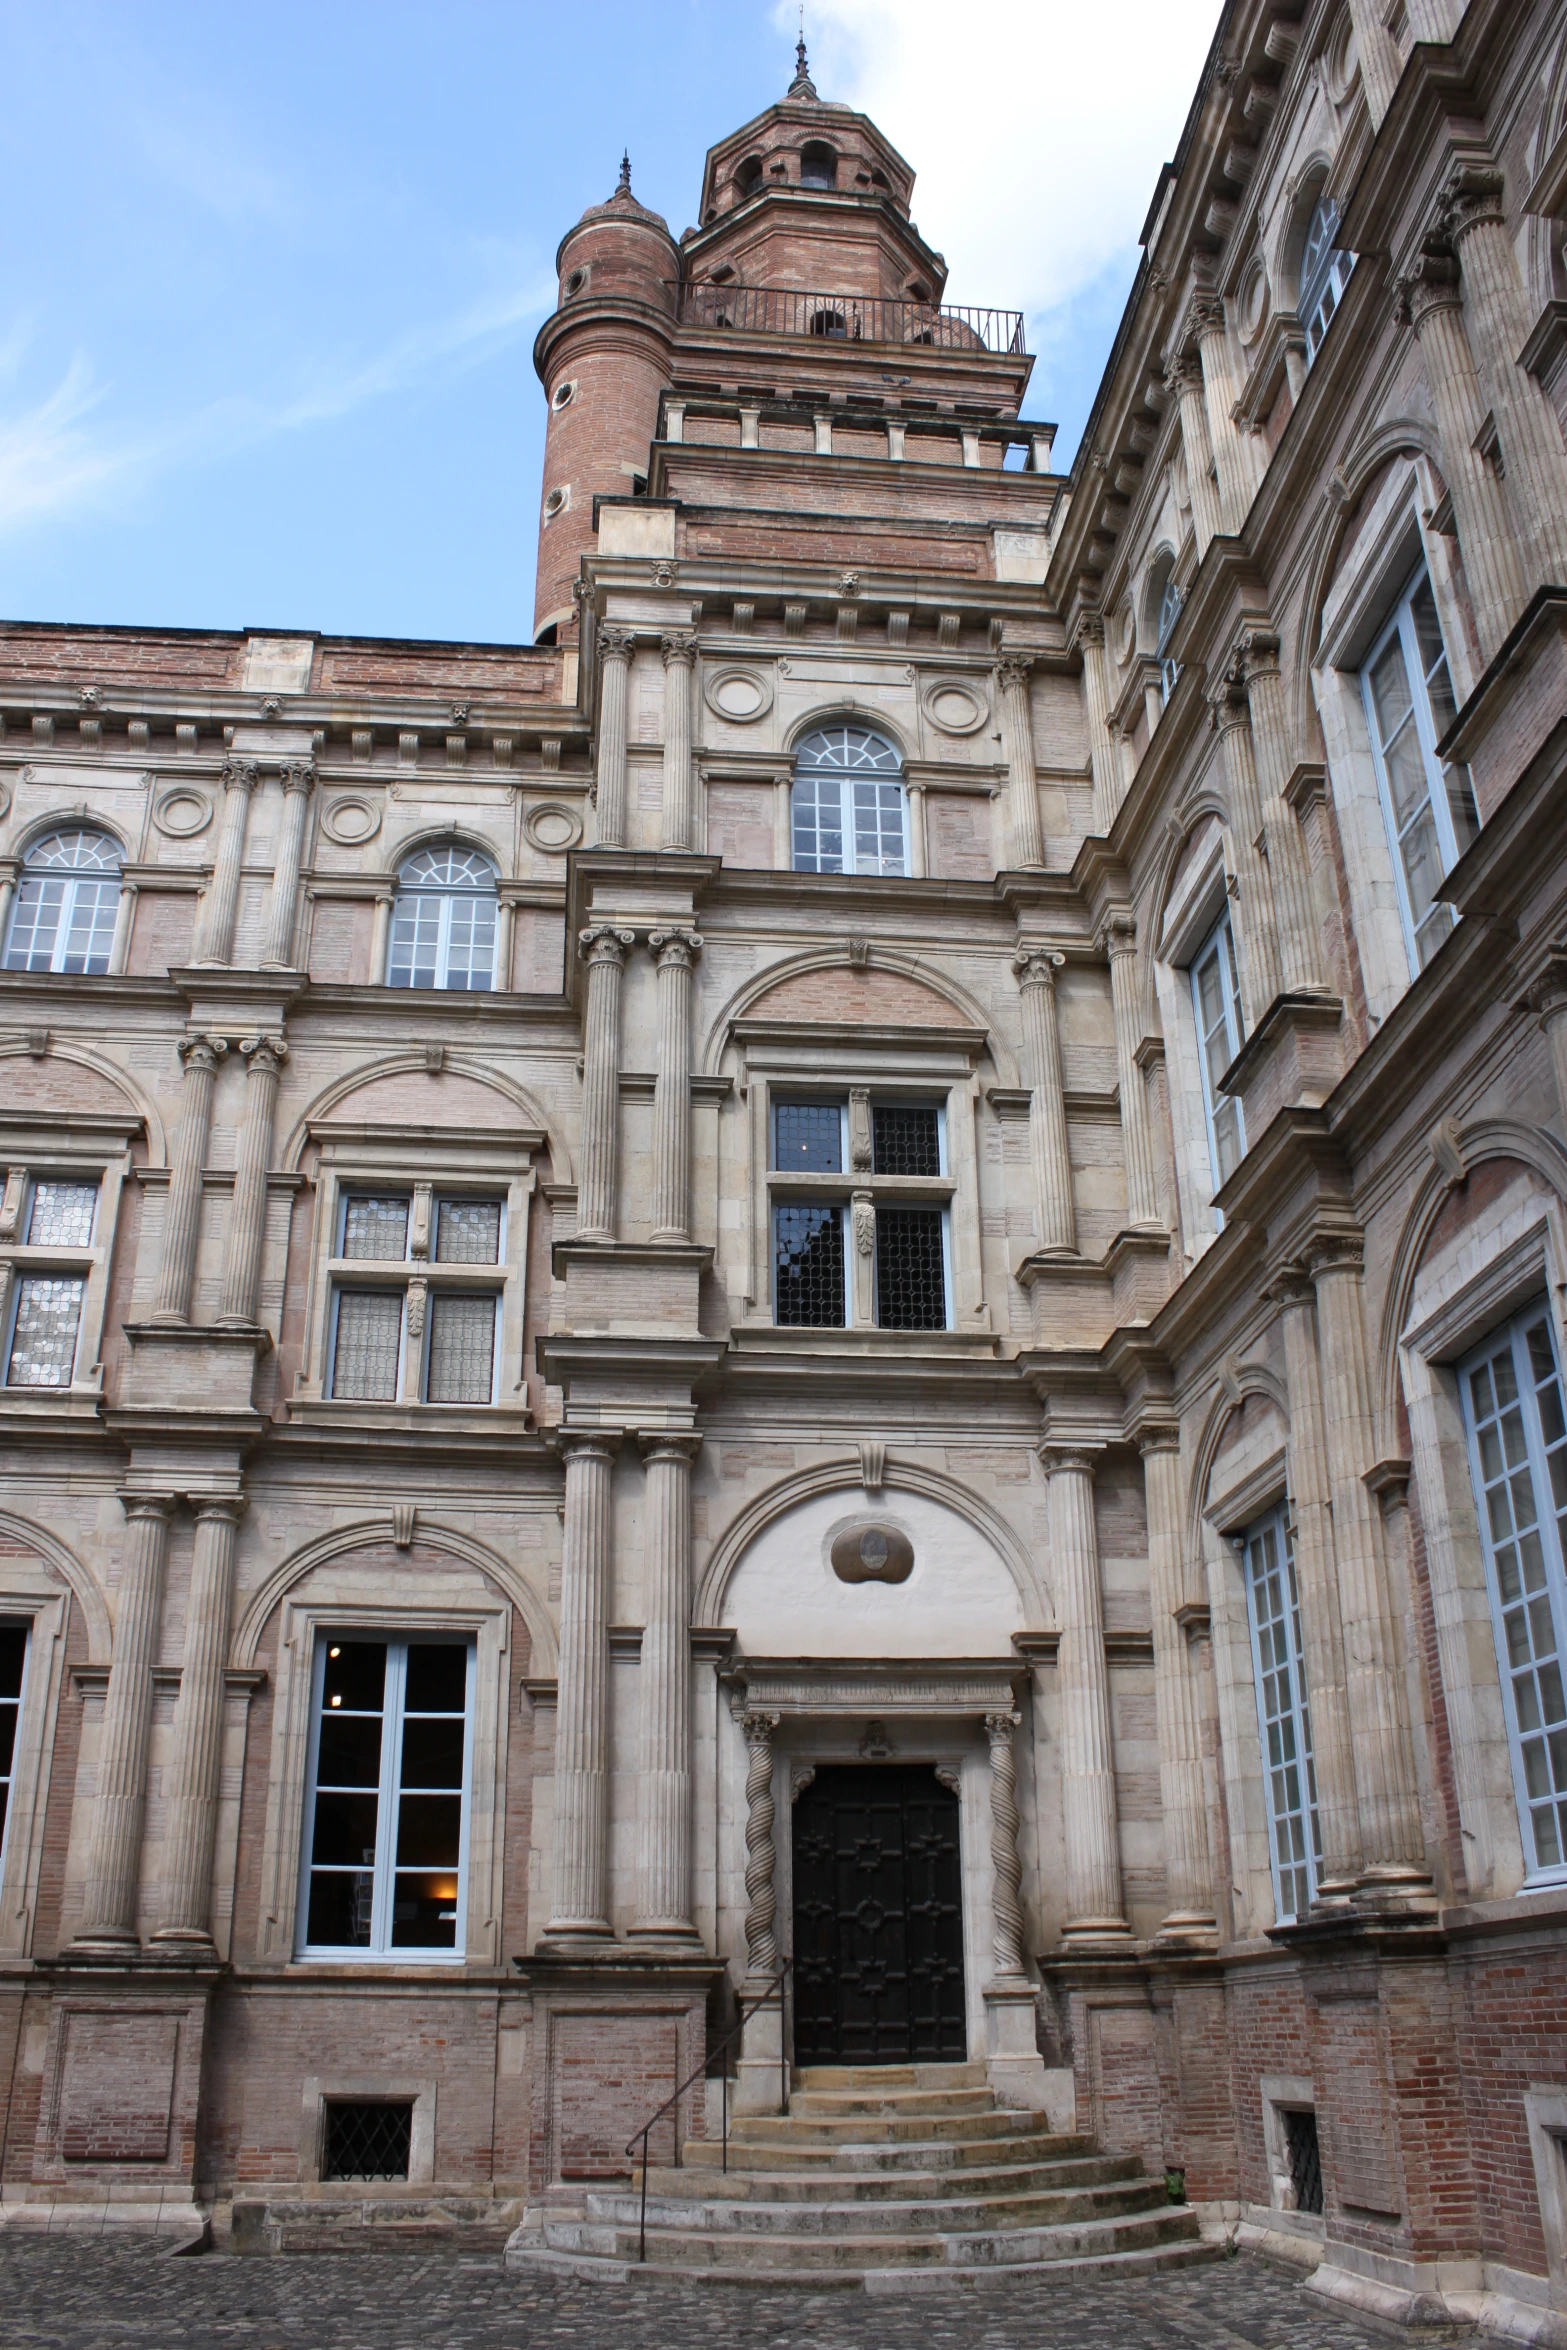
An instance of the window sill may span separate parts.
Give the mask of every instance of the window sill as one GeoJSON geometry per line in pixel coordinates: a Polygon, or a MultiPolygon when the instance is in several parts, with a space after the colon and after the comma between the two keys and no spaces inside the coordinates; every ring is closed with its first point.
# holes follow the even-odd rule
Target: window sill
{"type": "Polygon", "coordinates": [[[767,1353],[809,1350],[841,1356],[907,1355],[916,1351],[991,1360],[1000,1350],[1000,1338],[988,1331],[886,1329],[881,1327],[843,1327],[758,1323],[741,1325],[732,1332],[731,1345],[733,1351],[767,1353]]]}
{"type": "Polygon", "coordinates": [[[420,1401],[378,1402],[296,1395],[287,1405],[289,1422],[313,1428],[393,1433],[482,1435],[489,1438],[532,1433],[535,1419],[527,1404],[432,1404],[420,1401]]]}

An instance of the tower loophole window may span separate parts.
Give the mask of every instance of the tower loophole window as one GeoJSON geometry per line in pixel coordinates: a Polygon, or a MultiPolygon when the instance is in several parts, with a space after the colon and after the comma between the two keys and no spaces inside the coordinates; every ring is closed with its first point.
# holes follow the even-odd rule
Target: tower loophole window
{"type": "Polygon", "coordinates": [[[565,279],[563,286],[563,294],[568,298],[574,297],[584,290],[588,282],[588,270],[584,267],[579,267],[572,270],[565,279]]]}
{"type": "Polygon", "coordinates": [[[801,149],[800,183],[803,187],[834,188],[837,183],[837,157],[831,147],[824,142],[811,141],[801,149]]]}
{"type": "Polygon", "coordinates": [[[793,869],[810,872],[901,875],[908,872],[906,797],[898,751],[884,735],[864,726],[841,722],[809,732],[798,745],[792,800],[793,869]]]}

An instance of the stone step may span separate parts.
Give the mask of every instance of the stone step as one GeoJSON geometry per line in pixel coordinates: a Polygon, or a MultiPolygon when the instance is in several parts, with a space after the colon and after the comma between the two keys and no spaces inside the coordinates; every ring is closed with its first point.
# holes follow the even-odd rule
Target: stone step
{"type": "Polygon", "coordinates": [[[911,2086],[874,2093],[868,2089],[810,2089],[793,2091],[788,2105],[791,2117],[894,2116],[915,2112],[926,2113],[933,2119],[959,2114],[996,2112],[994,2096],[989,2087],[958,2087],[935,2089],[911,2086]]]}
{"type": "MultiPolygon", "coordinates": [[[[727,2166],[731,2172],[795,2172],[808,2177],[850,2171],[911,2169],[954,2170],[997,2163],[1036,2162],[1089,2157],[1096,2153],[1092,2139],[1085,2136],[1036,2131],[978,2138],[916,2138],[868,2143],[862,2140],[802,2142],[787,2136],[755,2142],[730,2135],[727,2166]]],[[[681,2163],[692,2170],[722,2167],[723,2154],[720,2139],[687,2140],[681,2163]]]]}
{"type": "MultiPolygon", "coordinates": [[[[1009,2280],[1026,2281],[1046,2274],[1053,2279],[1105,2280],[1160,2273],[1217,2259],[1221,2248],[1196,2239],[1156,2247],[1021,2261],[1005,2260],[982,2266],[947,2266],[913,2269],[873,2267],[812,2272],[805,2281],[813,2294],[828,2290],[861,2290],[878,2295],[942,2292],[1009,2280]]],[[[507,2254],[507,2267],[514,2273],[546,2273],[586,2282],[704,2284],[772,2290],[796,2289],[803,2281],[794,2267],[760,2264],[743,2272],[656,2258],[647,2261],[569,2252],[514,2241],[507,2254]]]]}
{"type": "Polygon", "coordinates": [[[902,2065],[829,2065],[796,2067],[792,2075],[795,2087],[807,2090],[891,2089],[895,2087],[934,2088],[985,2087],[988,2079],[986,2064],[921,2062],[902,2065]]]}
{"type": "Polygon", "coordinates": [[[1145,2180],[1137,2155],[1088,2155],[1075,2158],[1001,2165],[974,2163],[947,2167],[848,2169],[837,2157],[833,2167],[792,2170],[721,2170],[718,2162],[649,2168],[649,2196],[722,2195],[732,2201],[871,2201],[1003,2195],[1118,2185],[1129,2180],[1145,2180]]]}
{"type": "MultiPolygon", "coordinates": [[[[846,2235],[936,2233],[946,2234],[1054,2228],[1170,2210],[1163,2183],[1139,2177],[1112,2184],[944,2198],[791,2202],[722,2197],[688,2200],[649,2192],[646,2220],[650,2231],[689,2230],[704,2234],[761,2235],[803,2240],[846,2235]]],[[[585,2198],[588,2219],[627,2226],[639,2223],[638,2196],[594,2190],[585,2198]]]]}
{"type": "Polygon", "coordinates": [[[881,2144],[913,2139],[1000,2140],[1044,2132],[1048,2126],[1044,2114],[1000,2109],[933,2116],[925,2108],[889,2115],[748,2115],[730,2125],[730,2142],[752,2144],[881,2144]]]}
{"type": "MultiPolygon", "coordinates": [[[[738,2231],[647,2225],[648,2260],[743,2274],[760,2266],[778,2266],[779,2252],[787,2245],[787,2269],[799,2278],[842,2269],[955,2267],[989,2269],[1001,2264],[1020,2265],[1122,2251],[1159,2249],[1195,2240],[1199,2231],[1194,2213],[1166,2206],[1162,2211],[1082,2220],[1064,2225],[910,2233],[771,2236],[759,2230],[738,2231]]],[[[623,2261],[636,2259],[639,2237],[636,2223],[545,2217],[542,2239],[546,2249],[623,2261]]]]}

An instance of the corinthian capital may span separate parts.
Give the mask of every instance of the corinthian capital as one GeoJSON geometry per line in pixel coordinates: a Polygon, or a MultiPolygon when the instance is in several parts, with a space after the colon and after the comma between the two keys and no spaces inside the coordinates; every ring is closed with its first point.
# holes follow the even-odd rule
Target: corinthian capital
{"type": "Polygon", "coordinates": [[[1212,288],[1198,287],[1192,292],[1183,315],[1179,332],[1180,341],[1198,340],[1225,330],[1225,311],[1222,297],[1212,288]]]}
{"type": "Polygon", "coordinates": [[[1280,638],[1274,632],[1260,628],[1248,628],[1241,636],[1237,649],[1237,666],[1242,679],[1247,685],[1257,676],[1279,673],[1280,638]]]}
{"type": "Polygon", "coordinates": [[[1479,161],[1457,164],[1444,185],[1440,202],[1440,218],[1450,240],[1460,248],[1465,235],[1478,226],[1503,222],[1505,217],[1503,204],[1504,182],[1502,173],[1492,165],[1479,161]]]}
{"type": "Polygon", "coordinates": [[[666,669],[676,665],[689,667],[694,660],[696,651],[696,637],[691,631],[675,630],[663,635],[660,641],[661,653],[666,669]]]}
{"type": "Polygon", "coordinates": [[[629,660],[635,649],[635,631],[626,627],[604,624],[598,630],[596,640],[600,661],[629,660]]]}
{"type": "Polygon", "coordinates": [[[1120,908],[1109,913],[1102,924],[1097,944],[1110,961],[1135,955],[1137,947],[1136,920],[1130,908],[1120,908]]]}
{"type": "Polygon", "coordinates": [[[1457,307],[1461,304],[1460,273],[1456,257],[1446,243],[1428,239],[1409,271],[1398,281],[1396,313],[1401,321],[1410,325],[1418,336],[1425,319],[1437,309],[1457,307]]]}
{"type": "Polygon", "coordinates": [[[224,759],[221,770],[221,780],[225,790],[242,789],[248,792],[255,789],[259,780],[259,765],[253,760],[235,758],[231,756],[224,759]]]}
{"type": "Polygon", "coordinates": [[[307,759],[283,763],[281,770],[281,783],[284,794],[297,793],[309,794],[315,787],[317,775],[313,761],[307,759]]]}
{"type": "Polygon", "coordinates": [[[1033,657],[1014,654],[1006,657],[997,664],[996,674],[1004,692],[1014,689],[1026,690],[1035,665],[1033,657]]]}

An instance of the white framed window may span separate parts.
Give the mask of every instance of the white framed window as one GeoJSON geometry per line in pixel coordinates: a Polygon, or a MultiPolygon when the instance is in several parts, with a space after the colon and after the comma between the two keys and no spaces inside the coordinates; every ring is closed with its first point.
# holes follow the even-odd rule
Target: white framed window
{"type": "Polygon", "coordinates": [[[0,1621],[0,1869],[4,1864],[13,1782],[16,1774],[18,1738],[30,1641],[30,1624],[0,1621]]]}
{"type": "Polygon", "coordinates": [[[1241,1010],[1232,925],[1227,906],[1190,964],[1190,979],[1199,1050],[1198,1054],[1213,1187],[1216,1192],[1239,1164],[1245,1149],[1242,1107],[1238,1100],[1221,1092],[1218,1085],[1245,1040],[1241,1010]]]}
{"type": "Polygon", "coordinates": [[[473,1760],[474,1644],[462,1637],[381,1638],[348,1630],[318,1633],[312,1691],[298,1955],[335,1958],[462,1955],[473,1760]]]}
{"type": "Polygon", "coordinates": [[[932,1098],[883,1098],[857,1088],[846,1099],[776,1097],[772,1109],[772,1230],[774,1322],[783,1327],[871,1326],[910,1331],[951,1327],[952,1273],[945,1103],[932,1098]]]}
{"type": "Polygon", "coordinates": [[[809,732],[797,745],[791,804],[792,865],[795,870],[828,873],[906,875],[910,867],[907,802],[899,754],[888,738],[865,726],[841,722],[809,732]]]}
{"type": "Polygon", "coordinates": [[[10,921],[5,957],[8,970],[104,975],[109,969],[120,896],[121,855],[117,844],[105,833],[85,826],[62,826],[43,835],[28,850],[10,921]]]}
{"type": "Polygon", "coordinates": [[[410,1190],[344,1186],[337,1197],[337,1244],[331,1264],[332,1288],[328,1391],[335,1400],[390,1403],[402,1399],[447,1405],[489,1405],[496,1400],[503,1296],[506,1276],[506,1202],[502,1198],[438,1192],[417,1184],[410,1190]]]}
{"type": "Polygon", "coordinates": [[[1338,211],[1331,199],[1321,198],[1316,205],[1309,221],[1301,259],[1298,313],[1306,340],[1306,366],[1310,367],[1318,353],[1330,323],[1337,310],[1355,263],[1354,255],[1337,247],[1338,211]]]}
{"type": "Polygon", "coordinates": [[[1293,1547],[1286,1507],[1280,1504],[1250,1526],[1243,1537],[1243,1557],[1270,1836],[1270,1850],[1277,1920],[1282,1923],[1306,1915],[1320,1878],[1321,1842],[1293,1547]]]}
{"type": "Polygon", "coordinates": [[[1567,1589],[1563,1568],[1563,1521],[1567,1516],[1567,1431],[1560,1374],[1548,1310],[1543,1298],[1515,1316],[1460,1363],[1458,1375],[1488,1585],[1527,1874],[1532,1880],[1567,1878],[1567,1589]]]}
{"type": "Polygon", "coordinates": [[[387,980],[388,986],[488,992],[494,988],[497,926],[497,873],[493,862],[480,851],[458,842],[422,848],[401,865],[390,931],[387,980]]]}
{"type": "Polygon", "coordinates": [[[1175,689],[1181,673],[1179,664],[1168,656],[1167,647],[1181,613],[1182,599],[1172,568],[1165,580],[1160,601],[1156,647],[1162,701],[1167,705],[1175,689]]]}
{"type": "Polygon", "coordinates": [[[1456,714],[1450,673],[1429,575],[1423,564],[1404,588],[1360,668],[1361,689],[1393,862],[1406,943],[1414,971],[1423,968],[1454,924],[1453,910],[1435,896],[1444,876],[1479,829],[1467,767],[1440,762],[1435,746],[1456,714]]]}

